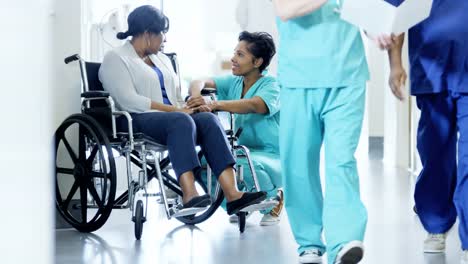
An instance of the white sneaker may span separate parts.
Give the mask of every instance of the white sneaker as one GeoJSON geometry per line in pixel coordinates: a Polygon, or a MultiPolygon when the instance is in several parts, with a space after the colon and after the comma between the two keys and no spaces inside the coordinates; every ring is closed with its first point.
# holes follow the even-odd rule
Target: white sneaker
{"type": "Polygon", "coordinates": [[[447,233],[439,234],[430,234],[430,232],[424,242],[424,253],[443,253],[445,252],[445,248],[447,233]]]}
{"type": "Polygon", "coordinates": [[[308,249],[310,250],[306,250],[299,255],[299,262],[302,263],[322,263],[322,253],[317,249],[308,249]]]}
{"type": "MultiPolygon", "coordinates": [[[[239,219],[237,214],[232,214],[234,215],[230,215],[229,218],[229,222],[232,223],[238,223],[238,219],[239,219]]],[[[247,213],[246,218],[246,220],[253,214],[251,213],[247,213]]]]}
{"type": "Polygon", "coordinates": [[[269,214],[264,214],[260,222],[260,225],[263,226],[270,226],[279,224],[280,220],[280,217],[273,216],[271,213],[267,213],[269,214]]]}
{"type": "Polygon", "coordinates": [[[336,259],[335,264],[355,264],[359,263],[362,259],[364,254],[364,247],[362,242],[360,241],[351,241],[343,246],[338,253],[336,259]]]}
{"type": "Polygon", "coordinates": [[[462,264],[468,264],[468,250],[464,250],[462,254],[461,263],[462,264]]]}

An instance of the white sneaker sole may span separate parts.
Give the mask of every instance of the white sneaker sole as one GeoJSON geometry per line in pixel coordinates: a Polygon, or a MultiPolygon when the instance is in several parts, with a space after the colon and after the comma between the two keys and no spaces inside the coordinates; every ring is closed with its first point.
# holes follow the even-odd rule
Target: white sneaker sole
{"type": "Polygon", "coordinates": [[[359,263],[362,259],[364,254],[364,250],[362,242],[358,241],[354,241],[347,243],[339,252],[337,256],[337,261],[334,263],[341,264],[355,264],[359,263]]]}
{"type": "Polygon", "coordinates": [[[278,225],[280,222],[280,220],[276,220],[278,221],[268,221],[262,222],[261,220],[260,225],[261,226],[269,226],[278,225]]]}
{"type": "Polygon", "coordinates": [[[438,250],[436,249],[424,249],[423,252],[429,254],[440,254],[445,253],[445,249],[438,250]]]}
{"type": "Polygon", "coordinates": [[[318,264],[322,263],[322,257],[317,257],[306,256],[302,257],[299,257],[299,263],[305,264],[308,263],[314,264],[318,264]]]}

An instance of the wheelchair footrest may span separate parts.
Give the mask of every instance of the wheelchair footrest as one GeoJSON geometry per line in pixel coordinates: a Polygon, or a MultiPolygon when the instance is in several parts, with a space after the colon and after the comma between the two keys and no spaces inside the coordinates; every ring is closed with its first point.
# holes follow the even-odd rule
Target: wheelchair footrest
{"type": "MultiPolygon", "coordinates": [[[[176,198],[167,198],[166,200],[169,206],[174,206],[178,204],[178,199],[176,198]]],[[[160,198],[160,195],[156,195],[158,196],[157,201],[158,204],[164,204],[164,202],[161,196],[160,198]]]]}
{"type": "Polygon", "coordinates": [[[258,211],[268,209],[276,206],[279,202],[275,199],[269,199],[260,203],[251,205],[241,210],[243,212],[247,212],[258,211]]]}
{"type": "Polygon", "coordinates": [[[209,207],[200,208],[196,208],[178,209],[174,207],[170,208],[170,213],[172,217],[180,217],[189,215],[193,215],[197,213],[201,212],[207,209],[209,207]]]}

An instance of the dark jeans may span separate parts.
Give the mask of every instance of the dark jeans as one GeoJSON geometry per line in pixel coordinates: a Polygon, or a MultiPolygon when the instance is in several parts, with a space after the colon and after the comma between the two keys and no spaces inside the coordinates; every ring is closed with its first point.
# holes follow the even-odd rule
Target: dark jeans
{"type": "MultiPolygon", "coordinates": [[[[135,133],[140,132],[154,139],[158,143],[168,146],[169,156],[173,168],[178,179],[184,173],[190,171],[196,172],[201,167],[195,148],[197,144],[200,146],[214,174],[218,177],[226,168],[231,167],[235,164],[224,130],[217,117],[211,113],[198,113],[190,115],[178,112],[149,112],[145,113],[132,114],[133,122],[133,128],[135,133]]],[[[118,129],[121,131],[127,131],[126,126],[126,121],[122,116],[118,120],[118,129]]]]}

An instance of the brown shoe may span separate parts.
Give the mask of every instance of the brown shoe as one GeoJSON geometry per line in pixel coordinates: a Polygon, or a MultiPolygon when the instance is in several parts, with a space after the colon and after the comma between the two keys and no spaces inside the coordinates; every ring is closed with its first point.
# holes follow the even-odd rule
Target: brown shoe
{"type": "Polygon", "coordinates": [[[279,189],[278,188],[276,199],[277,199],[279,203],[271,210],[270,214],[273,216],[278,217],[280,216],[283,209],[284,203],[284,195],[283,190],[279,189]]]}

